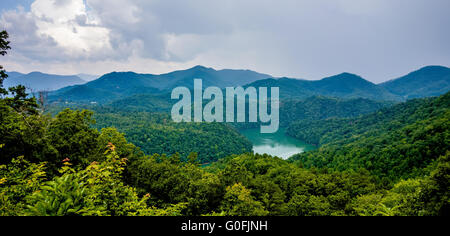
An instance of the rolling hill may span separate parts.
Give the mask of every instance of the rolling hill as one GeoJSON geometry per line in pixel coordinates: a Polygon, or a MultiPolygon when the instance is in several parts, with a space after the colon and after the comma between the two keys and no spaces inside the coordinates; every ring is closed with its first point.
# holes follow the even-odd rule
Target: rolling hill
{"type": "Polygon", "coordinates": [[[355,118],[341,119],[329,119],[309,121],[301,121],[293,123],[288,130],[288,134],[300,139],[304,138],[307,142],[321,145],[318,150],[294,156],[291,160],[300,160],[305,167],[329,168],[337,170],[359,169],[364,168],[380,178],[401,179],[412,178],[426,174],[429,166],[441,156],[448,155],[448,144],[450,140],[449,132],[450,104],[450,92],[438,97],[415,99],[390,107],[384,108],[376,112],[355,118]]]}
{"type": "Polygon", "coordinates": [[[397,95],[401,96],[405,99],[418,98],[423,97],[434,96],[438,96],[447,92],[450,90],[450,68],[445,67],[441,66],[428,66],[397,79],[386,82],[381,84],[381,87],[385,88],[390,92],[397,95]]]}

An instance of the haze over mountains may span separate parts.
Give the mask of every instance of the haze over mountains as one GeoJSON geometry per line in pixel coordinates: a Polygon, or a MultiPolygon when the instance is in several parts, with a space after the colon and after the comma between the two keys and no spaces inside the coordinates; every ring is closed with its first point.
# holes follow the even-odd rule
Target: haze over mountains
{"type": "Polygon", "coordinates": [[[63,88],[69,86],[73,85],[77,85],[86,83],[86,81],[82,79],[78,76],[73,75],[69,76],[48,74],[43,73],[39,72],[32,72],[27,74],[23,74],[18,72],[7,72],[8,78],[4,82],[4,87],[11,87],[19,85],[23,85],[33,92],[42,91],[51,91],[63,88]]]}
{"type": "MultiPolygon", "coordinates": [[[[349,99],[354,98],[365,98],[374,100],[401,101],[413,98],[436,96],[446,93],[450,90],[450,68],[439,66],[431,66],[425,67],[399,78],[380,84],[375,84],[357,75],[349,73],[344,73],[315,81],[287,78],[274,78],[269,75],[247,70],[216,70],[201,66],[197,66],[192,68],[159,75],[149,74],[140,74],[132,72],[114,72],[104,75],[97,79],[87,83],[77,76],[65,76],[51,75],[35,72],[26,75],[16,72],[8,72],[9,78],[4,82],[7,87],[21,83],[31,88],[35,91],[42,90],[57,90],[50,93],[50,101],[91,102],[104,103],[126,98],[131,96],[144,94],[158,96],[169,93],[175,87],[183,86],[193,89],[193,78],[203,78],[203,87],[216,86],[221,88],[238,86],[269,87],[280,87],[280,98],[289,98],[302,99],[313,96],[324,96],[349,99]]],[[[86,76],[92,80],[95,76],[86,76]]]]}

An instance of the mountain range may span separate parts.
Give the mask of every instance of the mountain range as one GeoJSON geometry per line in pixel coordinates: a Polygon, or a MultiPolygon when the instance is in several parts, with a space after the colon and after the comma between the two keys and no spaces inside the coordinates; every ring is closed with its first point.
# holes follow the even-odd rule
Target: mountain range
{"type": "Polygon", "coordinates": [[[23,74],[18,72],[7,72],[8,78],[4,82],[4,87],[11,87],[19,85],[23,85],[28,88],[30,92],[45,91],[51,91],[60,89],[68,86],[87,83],[86,81],[77,76],[73,75],[70,76],[60,75],[47,74],[39,72],[32,72],[27,74],[23,74]]]}
{"type": "MultiPolygon", "coordinates": [[[[140,74],[132,72],[114,72],[106,74],[95,80],[85,83],[79,76],[65,76],[51,75],[35,72],[26,75],[16,72],[9,72],[9,77],[5,82],[5,87],[21,83],[31,87],[33,91],[42,90],[54,90],[49,97],[51,101],[88,102],[106,103],[136,95],[154,95],[169,94],[173,88],[181,86],[193,89],[193,78],[203,78],[203,87],[216,86],[221,88],[241,86],[248,87],[280,87],[280,98],[287,98],[302,99],[313,96],[323,96],[350,99],[355,98],[364,98],[373,100],[400,101],[416,98],[442,95],[450,90],[450,68],[442,66],[427,66],[402,77],[379,84],[375,84],[357,75],[349,73],[344,73],[315,81],[290,78],[275,78],[269,75],[247,70],[217,70],[201,66],[197,66],[192,68],[159,75],[151,74],[140,74]]],[[[90,79],[95,78],[91,75],[90,79]]]]}
{"type": "Polygon", "coordinates": [[[114,72],[104,75],[98,79],[85,84],[66,88],[56,91],[51,94],[51,99],[55,100],[74,101],[80,101],[84,102],[88,101],[103,102],[110,101],[128,96],[139,94],[150,94],[167,93],[176,87],[182,86],[193,89],[193,78],[203,78],[203,87],[216,86],[222,88],[231,86],[233,87],[240,86],[271,77],[271,75],[263,74],[248,70],[216,70],[201,66],[197,66],[186,70],[176,71],[170,73],[158,75],[150,74],[140,74],[132,72],[114,72]]]}
{"type": "Polygon", "coordinates": [[[280,98],[297,98],[302,99],[313,96],[324,96],[342,98],[364,98],[376,100],[387,100],[394,101],[402,99],[397,95],[393,94],[384,88],[370,82],[356,75],[348,73],[344,73],[334,76],[325,78],[321,80],[315,81],[293,79],[291,78],[269,79],[257,81],[246,86],[257,87],[280,87],[280,98]]]}

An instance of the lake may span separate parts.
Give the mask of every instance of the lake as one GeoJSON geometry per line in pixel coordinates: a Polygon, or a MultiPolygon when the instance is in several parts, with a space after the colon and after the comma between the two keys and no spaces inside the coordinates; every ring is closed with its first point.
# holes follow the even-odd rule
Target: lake
{"type": "Polygon", "coordinates": [[[287,159],[292,156],[296,154],[315,149],[314,145],[309,145],[301,141],[287,135],[286,134],[286,129],[281,127],[277,133],[269,134],[261,134],[259,128],[257,129],[253,129],[241,130],[240,132],[246,137],[253,143],[253,152],[260,154],[267,154],[285,159],[287,159]]]}

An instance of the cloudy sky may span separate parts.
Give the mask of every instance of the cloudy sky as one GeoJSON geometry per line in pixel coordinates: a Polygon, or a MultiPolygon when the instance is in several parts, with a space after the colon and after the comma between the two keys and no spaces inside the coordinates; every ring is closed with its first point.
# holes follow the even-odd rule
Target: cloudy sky
{"type": "Polygon", "coordinates": [[[225,68],[248,69],[277,76],[285,76],[309,79],[318,79],[343,72],[352,72],[374,82],[380,82],[398,77],[426,65],[439,65],[450,66],[450,0],[444,0],[141,0],[0,0],[0,29],[5,29],[10,33],[13,49],[8,56],[0,58],[0,63],[9,71],[29,72],[34,71],[62,74],[90,73],[98,75],[113,71],[134,71],[144,73],[162,73],[199,65],[221,69],[225,68]]]}

